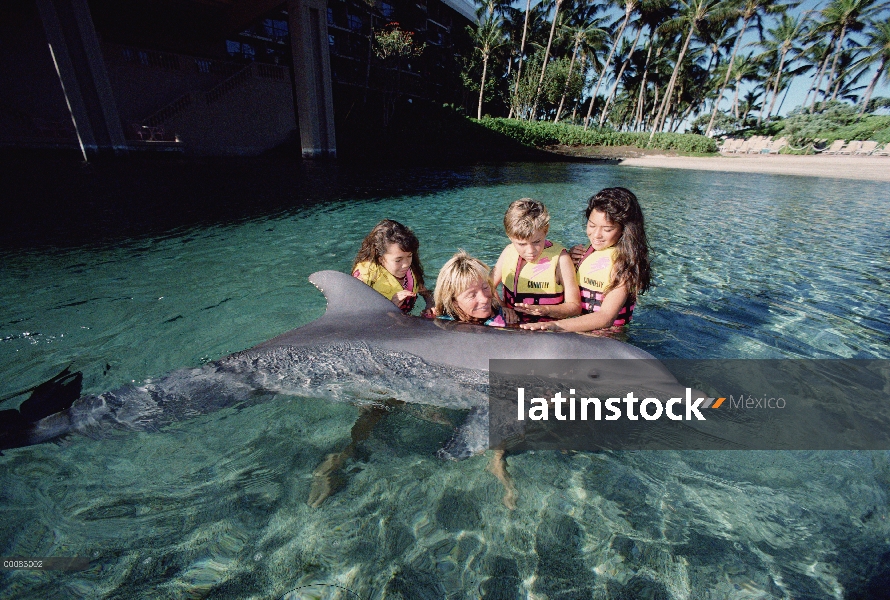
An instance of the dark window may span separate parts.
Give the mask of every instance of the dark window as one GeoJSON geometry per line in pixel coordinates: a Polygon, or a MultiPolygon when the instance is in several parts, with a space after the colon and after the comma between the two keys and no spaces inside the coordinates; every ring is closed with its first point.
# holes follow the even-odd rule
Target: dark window
{"type": "Polygon", "coordinates": [[[288,26],[286,21],[274,19],[265,19],[263,22],[263,28],[266,35],[276,41],[280,41],[286,39],[288,32],[288,26]]]}
{"type": "Polygon", "coordinates": [[[254,60],[256,52],[253,46],[249,44],[237,41],[227,40],[226,43],[228,53],[232,56],[237,58],[241,58],[249,60],[254,60]]]}

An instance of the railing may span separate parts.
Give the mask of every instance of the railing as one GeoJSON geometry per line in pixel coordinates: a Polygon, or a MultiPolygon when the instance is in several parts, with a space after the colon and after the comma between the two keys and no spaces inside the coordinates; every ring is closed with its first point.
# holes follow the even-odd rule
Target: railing
{"type": "Polygon", "coordinates": [[[264,78],[279,81],[283,81],[288,79],[288,69],[281,66],[262,63],[254,63],[257,75],[264,78]]]}
{"type": "Polygon", "coordinates": [[[249,64],[242,69],[205,92],[204,97],[207,104],[211,104],[215,102],[230,91],[242,86],[246,82],[252,78],[252,64],[249,64]]]}
{"type": "Polygon", "coordinates": [[[194,99],[191,93],[186,93],[169,104],[141,120],[140,125],[151,127],[157,127],[177,115],[189,109],[194,103],[194,99]]]}
{"type": "MultiPolygon", "coordinates": [[[[104,42],[103,46],[106,55],[109,59],[142,66],[167,70],[189,71],[201,73],[230,76],[244,68],[243,62],[198,57],[168,52],[150,50],[104,42]]],[[[273,68],[277,65],[268,65],[273,68]]]]}

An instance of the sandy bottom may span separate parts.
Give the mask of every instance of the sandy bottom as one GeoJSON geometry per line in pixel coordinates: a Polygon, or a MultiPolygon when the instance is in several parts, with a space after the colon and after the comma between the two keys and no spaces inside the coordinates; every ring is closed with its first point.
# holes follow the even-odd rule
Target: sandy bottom
{"type": "Polygon", "coordinates": [[[781,155],[759,155],[737,156],[729,155],[710,157],[691,157],[660,155],[641,156],[622,158],[620,162],[621,166],[686,169],[731,172],[744,172],[823,177],[890,182],[890,157],[817,155],[813,156],[781,155]]]}

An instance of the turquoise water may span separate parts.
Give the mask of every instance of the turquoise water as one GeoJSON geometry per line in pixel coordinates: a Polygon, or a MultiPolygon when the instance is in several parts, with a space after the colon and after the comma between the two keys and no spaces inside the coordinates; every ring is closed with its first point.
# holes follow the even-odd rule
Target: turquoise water
{"type": "MultiPolygon", "coordinates": [[[[0,460],[0,553],[4,556],[90,556],[91,570],[73,573],[2,572],[1,597],[199,597],[278,598],[302,586],[289,597],[350,597],[343,587],[365,598],[703,598],[862,597],[886,573],[890,479],[888,453],[752,452],[523,453],[507,459],[520,496],[516,510],[507,511],[485,455],[454,463],[437,460],[434,453],[450,437],[451,427],[408,410],[395,410],[374,429],[346,467],[344,486],[317,509],[306,504],[314,470],[328,453],[344,449],[359,410],[351,404],[324,399],[280,396],[179,421],[152,431],[114,431],[4,452],[0,460]]],[[[639,301],[634,323],[620,338],[661,358],[888,358],[890,252],[886,184],[831,179],[628,168],[578,164],[489,166],[361,172],[344,167],[276,165],[254,169],[204,166],[199,175],[151,164],[147,184],[125,170],[65,172],[59,182],[29,182],[47,195],[65,189],[87,214],[67,208],[63,220],[27,215],[27,227],[8,226],[0,261],[0,393],[3,397],[50,377],[70,363],[84,372],[84,392],[96,394],[218,359],[306,323],[324,313],[324,299],[305,278],[320,268],[347,271],[363,236],[382,218],[400,219],[417,233],[430,287],[440,266],[460,247],[492,263],[507,242],[500,223],[508,202],[527,195],[545,201],[552,214],[550,239],[570,245],[584,241],[582,212],[587,196],[605,186],[624,185],[640,197],[654,254],[655,288],[639,301]],[[201,185],[209,171],[220,181],[201,185]]],[[[24,183],[13,191],[14,198],[27,203],[24,183]]]]}

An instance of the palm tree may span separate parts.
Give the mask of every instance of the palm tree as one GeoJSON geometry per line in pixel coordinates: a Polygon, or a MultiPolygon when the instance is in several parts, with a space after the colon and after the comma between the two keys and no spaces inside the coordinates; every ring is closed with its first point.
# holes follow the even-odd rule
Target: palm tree
{"type": "Polygon", "coordinates": [[[491,14],[479,22],[476,28],[468,27],[469,32],[473,39],[475,46],[475,50],[481,54],[483,62],[483,68],[480,86],[477,115],[478,120],[482,118],[482,106],[489,59],[494,51],[505,43],[504,37],[501,28],[501,17],[491,14]]]}
{"type": "Polygon", "coordinates": [[[681,7],[681,14],[662,25],[662,29],[669,32],[681,30],[688,26],[688,30],[681,50],[676,62],[671,78],[665,91],[659,111],[655,118],[649,140],[649,144],[663,124],[667,113],[667,108],[672,97],[678,74],[693,35],[704,22],[725,17],[731,8],[724,0],[678,0],[681,7]]]}
{"type": "Polygon", "coordinates": [[[549,38],[543,58],[542,67],[536,91],[532,110],[530,116],[530,120],[534,120],[536,117],[537,104],[541,92],[541,88],[545,75],[550,52],[556,28],[559,11],[563,0],[554,0],[554,10],[549,38]]]}
{"type": "Polygon", "coordinates": [[[815,110],[815,106],[818,99],[822,80],[826,70],[829,58],[833,58],[831,69],[823,96],[826,97],[834,84],[838,61],[843,50],[843,43],[848,31],[861,31],[865,25],[863,20],[887,7],[887,0],[832,0],[821,12],[822,20],[813,30],[813,35],[817,36],[829,31],[833,34],[816,79],[815,94],[810,109],[811,115],[815,110]]]}
{"type": "Polygon", "coordinates": [[[745,95],[740,107],[741,115],[742,115],[741,120],[744,128],[746,126],[750,112],[760,109],[760,106],[757,101],[761,94],[755,90],[748,90],[745,95]]]}
{"type": "MultiPolygon", "coordinates": [[[[808,35],[805,37],[803,55],[804,60],[808,63],[810,68],[816,70],[812,83],[803,102],[802,106],[807,106],[811,94],[815,94],[818,98],[818,91],[821,86],[821,79],[831,53],[832,39],[824,43],[819,39],[819,35],[814,29],[810,30],[808,35]]],[[[812,113],[816,99],[815,97],[813,103],[810,108],[810,112],[812,113]]]]}
{"type": "Polygon", "coordinates": [[[616,76],[616,79],[611,91],[606,100],[602,109],[599,122],[599,127],[602,127],[608,113],[610,105],[615,97],[618,86],[635,50],[640,38],[643,29],[642,24],[638,24],[636,35],[625,60],[622,64],[619,71],[616,76]]]}
{"type": "Polygon", "coordinates": [[[757,78],[757,74],[760,66],[760,62],[758,58],[753,58],[753,53],[749,53],[748,55],[743,57],[733,65],[733,69],[731,75],[735,81],[732,111],[736,119],[740,119],[739,106],[739,92],[743,81],[751,81],[757,78]]]}
{"type": "Polygon", "coordinates": [[[838,74],[835,80],[832,96],[834,98],[840,97],[845,100],[849,100],[854,104],[858,104],[861,93],[865,86],[857,84],[868,69],[868,65],[864,65],[864,55],[867,49],[863,47],[857,46],[843,53],[838,62],[838,74]]]}
{"type": "Polygon", "coordinates": [[[746,0],[736,9],[738,18],[742,18],[742,25],[731,56],[724,80],[716,99],[709,123],[706,129],[705,135],[709,136],[732,70],[736,55],[741,46],[743,37],[750,21],[757,21],[761,20],[761,14],[773,14],[784,12],[790,5],[775,4],[768,0],[746,0]]]}
{"type": "Polygon", "coordinates": [[[768,35],[761,44],[768,49],[765,54],[778,54],[779,59],[772,91],[772,98],[766,116],[767,120],[771,115],[780,90],[780,83],[785,67],[786,59],[790,53],[798,55],[803,51],[797,43],[808,25],[808,13],[802,16],[792,16],[783,14],[777,26],[767,31],[768,35]]]}
{"type": "MultiPolygon", "coordinates": [[[[526,5],[524,23],[519,55],[519,61],[516,74],[515,85],[513,92],[514,99],[518,93],[519,84],[521,75],[526,40],[529,20],[531,0],[527,0],[526,5]]],[[[508,118],[512,117],[515,104],[515,101],[511,101],[510,111],[508,115],[508,118]]]]}
{"type": "MultiPolygon", "coordinates": [[[[835,51],[826,91],[834,85],[837,65],[843,46],[843,42],[847,32],[855,32],[862,31],[866,25],[864,19],[886,8],[887,4],[885,0],[834,0],[821,12],[826,19],[826,24],[834,30],[840,27],[835,51]]],[[[837,91],[830,97],[833,101],[836,97],[837,91]]]]}
{"type": "MultiPolygon", "coordinates": [[[[636,102],[634,129],[642,125],[645,102],[645,95],[650,64],[657,30],[671,15],[673,11],[671,4],[666,0],[643,0],[639,10],[640,16],[639,21],[649,28],[649,33],[647,47],[647,54],[642,73],[638,98],[636,102]]],[[[656,61],[661,53],[663,47],[659,46],[657,52],[656,61]]]]}
{"type": "Polygon", "coordinates": [[[888,62],[890,62],[890,22],[886,21],[870,23],[867,45],[871,52],[865,59],[866,64],[872,64],[878,60],[879,64],[862,100],[862,107],[859,113],[859,117],[864,114],[876,85],[884,71],[888,62]]]}
{"type": "Polygon", "coordinates": [[[599,19],[593,19],[593,14],[599,10],[599,6],[591,5],[595,9],[580,17],[583,19],[573,26],[569,26],[567,30],[573,41],[573,51],[568,74],[558,109],[554,118],[554,122],[558,122],[560,118],[576,60],[580,52],[592,52],[605,35],[605,31],[599,27],[599,19]]]}
{"type": "Polygon", "coordinates": [[[624,0],[625,10],[625,15],[621,25],[618,30],[613,39],[612,47],[600,74],[597,79],[597,83],[592,95],[589,109],[585,121],[585,130],[587,130],[599,88],[611,61],[613,55],[622,37],[623,33],[632,14],[636,10],[639,0],[624,0]]]}

